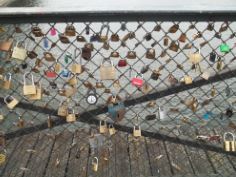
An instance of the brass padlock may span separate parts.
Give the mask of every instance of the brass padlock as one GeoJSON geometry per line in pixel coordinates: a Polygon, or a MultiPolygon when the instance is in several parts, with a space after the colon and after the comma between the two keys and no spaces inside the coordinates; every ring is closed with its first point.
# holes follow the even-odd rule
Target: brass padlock
{"type": "Polygon", "coordinates": [[[76,120],[76,116],[74,110],[75,109],[68,109],[68,113],[66,117],[66,121],[69,123],[77,121],[76,120]]]}
{"type": "Polygon", "coordinates": [[[233,151],[234,152],[236,147],[235,140],[235,135],[234,134],[230,132],[226,132],[225,134],[224,132],[224,147],[225,151],[229,152],[233,151]],[[232,137],[232,141],[226,140],[226,136],[228,135],[231,135],[232,137]]]}
{"type": "Polygon", "coordinates": [[[4,101],[9,109],[14,109],[15,107],[19,102],[17,99],[12,96],[9,95],[5,97],[4,100],[4,101]]]}
{"type": "Polygon", "coordinates": [[[12,77],[11,73],[7,73],[5,77],[4,76],[3,84],[3,88],[7,90],[9,90],[11,87],[11,83],[12,77]]]}
{"type": "Polygon", "coordinates": [[[30,95],[28,97],[29,100],[41,100],[42,99],[42,95],[43,91],[40,82],[36,87],[36,94],[30,95]]]}
{"type": "Polygon", "coordinates": [[[21,116],[19,116],[18,119],[17,125],[19,128],[23,128],[25,124],[25,121],[23,120],[21,116]]]}
{"type": "Polygon", "coordinates": [[[76,86],[78,82],[77,80],[77,76],[74,74],[70,74],[73,76],[68,80],[68,84],[72,86],[76,86]]]}
{"type": "Polygon", "coordinates": [[[65,117],[68,115],[68,103],[65,101],[61,102],[61,104],[59,106],[57,114],[60,116],[65,117]]]}
{"type": "Polygon", "coordinates": [[[180,81],[183,81],[186,85],[191,84],[192,84],[192,77],[187,75],[185,75],[183,79],[180,81]]]}
{"type": "Polygon", "coordinates": [[[151,48],[152,49],[148,49],[146,53],[146,58],[149,59],[155,59],[156,54],[155,53],[155,49],[151,48]]]}
{"type": "Polygon", "coordinates": [[[94,157],[92,161],[92,170],[95,172],[99,171],[98,170],[98,158],[96,157],[94,157]]]}
{"type": "Polygon", "coordinates": [[[133,131],[133,136],[136,137],[141,137],[141,130],[140,126],[134,126],[133,131]]]}
{"type": "Polygon", "coordinates": [[[114,135],[116,132],[116,131],[113,125],[111,123],[109,126],[109,133],[110,135],[114,135]]]}
{"type": "Polygon", "coordinates": [[[36,90],[37,90],[34,82],[34,78],[32,74],[30,73],[25,73],[23,79],[24,79],[23,94],[26,95],[35,95],[36,94],[36,90]],[[27,84],[26,81],[26,77],[27,75],[31,75],[31,81],[32,83],[31,84],[27,84]]]}
{"type": "Polygon", "coordinates": [[[72,25],[67,25],[65,31],[65,35],[71,37],[76,35],[76,30],[74,26],[72,25]]]}
{"type": "Polygon", "coordinates": [[[109,26],[107,25],[103,25],[101,28],[99,35],[99,42],[106,42],[108,40],[109,26]],[[107,28],[106,34],[102,34],[102,33],[105,28],[107,28]]]}
{"type": "Polygon", "coordinates": [[[189,59],[191,63],[195,65],[200,63],[201,59],[202,61],[201,51],[200,46],[197,53],[193,53],[189,54],[189,59]]]}
{"type": "Polygon", "coordinates": [[[102,120],[100,120],[99,128],[99,132],[102,134],[107,132],[107,125],[106,121],[102,120]]]}
{"type": "Polygon", "coordinates": [[[76,49],[74,52],[74,59],[73,63],[71,67],[71,72],[75,74],[81,74],[82,72],[82,55],[80,55],[80,63],[78,63],[80,64],[76,63],[76,56],[77,58],[76,53],[76,49]]]}
{"type": "Polygon", "coordinates": [[[62,67],[60,63],[59,63],[57,58],[55,65],[54,64],[54,69],[56,73],[60,73],[62,67]]]}

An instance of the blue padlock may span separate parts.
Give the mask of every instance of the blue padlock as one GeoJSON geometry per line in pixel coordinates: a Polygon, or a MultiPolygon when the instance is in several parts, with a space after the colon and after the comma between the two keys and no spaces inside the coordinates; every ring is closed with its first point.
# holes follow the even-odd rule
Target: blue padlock
{"type": "Polygon", "coordinates": [[[110,117],[113,121],[117,122],[121,121],[124,117],[125,113],[125,107],[124,103],[119,101],[118,103],[113,104],[109,104],[108,107],[108,112],[110,117]]]}
{"type": "Polygon", "coordinates": [[[44,37],[43,40],[44,48],[46,48],[46,50],[49,46],[48,40],[47,37],[44,37]]]}
{"type": "Polygon", "coordinates": [[[205,120],[209,120],[213,115],[213,113],[209,111],[207,111],[203,116],[204,121],[205,120]]]}
{"type": "Polygon", "coordinates": [[[99,40],[99,34],[95,34],[90,37],[90,42],[98,42],[99,40]]]}
{"type": "Polygon", "coordinates": [[[60,74],[62,77],[70,77],[71,72],[69,70],[65,69],[64,68],[60,74]]]}

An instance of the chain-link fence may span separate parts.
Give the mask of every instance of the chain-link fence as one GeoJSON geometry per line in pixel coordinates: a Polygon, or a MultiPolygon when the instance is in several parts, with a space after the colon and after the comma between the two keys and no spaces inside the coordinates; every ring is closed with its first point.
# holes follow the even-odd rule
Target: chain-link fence
{"type": "MultiPolygon", "coordinates": [[[[158,21],[158,14],[148,14],[156,16],[157,20],[149,20],[149,18],[135,18],[132,13],[127,13],[121,20],[102,19],[103,15],[99,14],[95,15],[89,20],[76,20],[64,22],[54,22],[49,15],[39,15],[39,19],[34,19],[22,14],[19,19],[25,21],[29,18],[30,23],[19,23],[15,14],[15,24],[5,24],[0,27],[1,36],[0,49],[0,69],[1,83],[0,96],[1,108],[0,112],[2,139],[7,139],[7,143],[2,143],[2,153],[7,158],[2,164],[2,175],[11,176],[17,174],[21,176],[150,176],[190,175],[194,174],[232,176],[235,172],[235,163],[234,142],[225,142],[223,135],[228,132],[235,133],[235,118],[234,114],[235,94],[235,37],[236,25],[234,21],[209,20],[201,16],[200,22],[196,16],[191,20],[186,20],[183,16],[175,21],[164,15],[158,21]],[[20,163],[13,161],[17,156],[23,159],[20,163]],[[223,149],[223,144],[229,145],[223,149]],[[43,166],[36,165],[35,161],[43,166]]],[[[112,18],[121,19],[122,13],[112,18]]],[[[73,20],[76,15],[71,13],[73,20]]],[[[225,138],[231,138],[229,133],[225,138]]]]}

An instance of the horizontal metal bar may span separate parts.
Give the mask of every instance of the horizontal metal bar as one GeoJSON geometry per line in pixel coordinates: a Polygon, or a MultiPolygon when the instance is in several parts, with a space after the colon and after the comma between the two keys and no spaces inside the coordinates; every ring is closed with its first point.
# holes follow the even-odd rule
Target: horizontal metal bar
{"type": "Polygon", "coordinates": [[[165,11],[167,10],[159,11],[134,11],[136,10],[128,11],[83,11],[79,11],[74,9],[66,10],[61,10],[50,8],[1,8],[0,15],[0,24],[31,23],[44,23],[67,22],[88,22],[86,21],[98,22],[109,21],[107,22],[120,21],[223,21],[228,20],[226,21],[236,20],[236,11],[165,11]]]}
{"type": "MultiPolygon", "coordinates": [[[[138,97],[133,98],[124,102],[125,106],[128,107],[134,105],[141,104],[141,103],[153,100],[174,94],[206,85],[210,83],[214,83],[219,81],[228,79],[232,78],[236,76],[236,69],[234,70],[225,72],[225,73],[215,75],[215,76],[211,77],[207,80],[199,79],[195,81],[192,82],[194,83],[189,85],[181,84],[177,85],[165,90],[160,91],[138,97]]],[[[107,107],[103,106],[99,106],[98,108],[88,111],[81,113],[80,118],[77,120],[80,121],[85,122],[91,124],[96,124],[98,120],[91,118],[91,115],[95,116],[106,113],[107,111],[107,107]]],[[[9,139],[13,138],[27,134],[33,133],[42,130],[47,129],[47,122],[41,124],[30,127],[20,129],[16,131],[7,133],[6,136],[9,139]]],[[[58,116],[57,114],[57,110],[43,107],[36,106],[29,103],[25,103],[21,102],[20,104],[19,102],[18,108],[20,108],[33,111],[50,115],[54,116],[58,116]]],[[[65,124],[66,122],[61,118],[62,119],[58,119],[54,120],[54,127],[56,126],[65,124]]],[[[0,102],[4,104],[4,98],[0,98],[0,102]]]]}

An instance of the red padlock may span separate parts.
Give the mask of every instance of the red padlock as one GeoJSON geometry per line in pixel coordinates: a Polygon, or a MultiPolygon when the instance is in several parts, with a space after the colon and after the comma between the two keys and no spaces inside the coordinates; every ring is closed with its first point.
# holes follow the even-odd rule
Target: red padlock
{"type": "Polygon", "coordinates": [[[118,63],[118,67],[123,67],[127,66],[127,60],[125,59],[120,59],[118,63]]]}
{"type": "Polygon", "coordinates": [[[143,75],[141,75],[141,78],[137,77],[137,74],[136,77],[132,78],[132,80],[131,81],[133,86],[139,87],[139,88],[143,86],[144,80],[143,79],[143,75]]]}
{"type": "Polygon", "coordinates": [[[57,77],[57,74],[54,69],[50,68],[48,69],[50,70],[45,71],[45,75],[49,78],[53,78],[57,77]]]}

